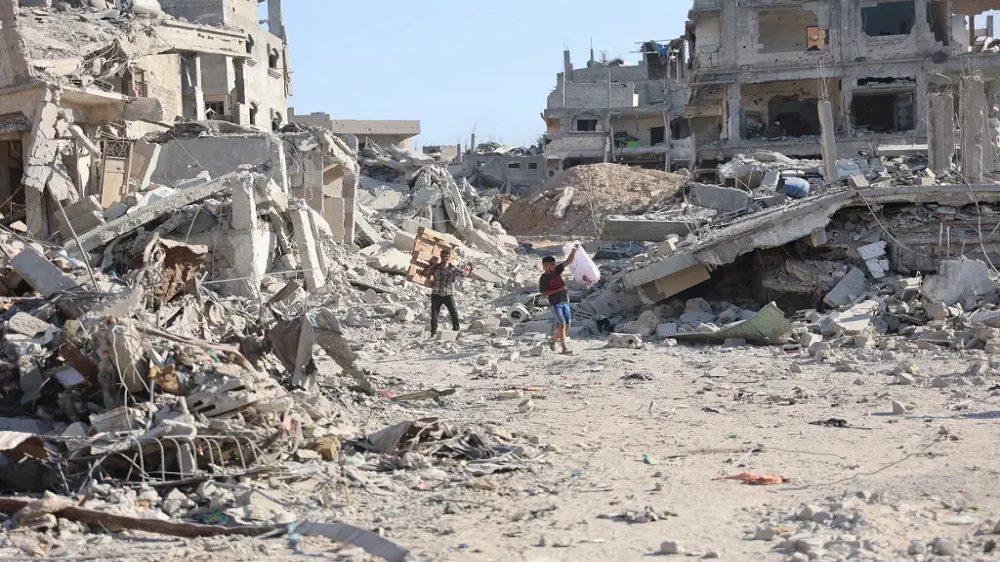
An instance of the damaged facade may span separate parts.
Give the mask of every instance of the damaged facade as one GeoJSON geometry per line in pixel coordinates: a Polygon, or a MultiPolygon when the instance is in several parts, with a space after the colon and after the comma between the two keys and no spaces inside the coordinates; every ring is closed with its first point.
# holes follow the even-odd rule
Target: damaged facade
{"type": "Polygon", "coordinates": [[[562,169],[581,163],[618,162],[671,169],[727,160],[740,153],[756,149],[774,150],[790,156],[819,156],[824,143],[835,142],[842,153],[851,154],[880,147],[903,152],[922,152],[927,141],[928,101],[937,93],[956,94],[957,79],[970,68],[982,73],[986,97],[993,100],[1000,87],[996,79],[1000,65],[989,17],[987,29],[976,29],[975,16],[1000,5],[989,0],[935,0],[815,2],[789,1],[743,4],[730,0],[694,0],[685,37],[669,42],[650,41],[641,45],[642,60],[637,66],[618,61],[590,61],[586,68],[573,68],[568,52],[544,114],[549,142],[545,152],[551,168],[562,169]],[[829,113],[828,141],[823,141],[823,113],[829,113]]]}
{"type": "MultiPolygon", "coordinates": [[[[43,238],[56,231],[62,208],[93,195],[105,210],[149,184],[149,172],[156,166],[157,148],[142,140],[144,135],[166,130],[174,120],[212,118],[242,126],[255,124],[259,109],[273,116],[262,124],[269,129],[283,124],[289,80],[286,67],[280,72],[266,68],[267,82],[255,70],[264,52],[256,50],[257,37],[284,53],[284,39],[259,30],[256,2],[240,0],[223,11],[220,3],[200,2],[180,11],[198,25],[168,17],[156,2],[142,2],[127,10],[66,7],[65,11],[44,7],[44,3],[3,0],[0,4],[3,67],[0,90],[0,195],[6,203],[2,213],[10,220],[23,220],[29,232],[43,238]],[[215,12],[228,14],[210,26],[205,24],[215,12]]],[[[272,4],[272,28],[280,26],[280,2],[272,4]]],[[[169,1],[164,7],[168,13],[175,8],[169,1]]]]}

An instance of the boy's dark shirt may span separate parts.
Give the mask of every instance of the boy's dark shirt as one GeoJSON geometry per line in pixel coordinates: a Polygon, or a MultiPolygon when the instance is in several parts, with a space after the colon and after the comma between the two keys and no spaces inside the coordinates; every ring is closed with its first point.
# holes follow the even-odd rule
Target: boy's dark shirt
{"type": "MultiPolygon", "coordinates": [[[[564,270],[564,266],[560,264],[556,266],[552,273],[543,273],[539,279],[539,292],[551,291],[565,287],[565,283],[562,277],[564,270]]],[[[566,294],[563,290],[547,297],[551,307],[560,304],[566,300],[566,294]]]]}

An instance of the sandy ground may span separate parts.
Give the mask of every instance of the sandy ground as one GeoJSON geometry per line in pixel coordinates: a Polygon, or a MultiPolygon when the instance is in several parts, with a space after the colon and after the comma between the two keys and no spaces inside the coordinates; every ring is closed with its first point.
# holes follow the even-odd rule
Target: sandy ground
{"type": "MultiPolygon", "coordinates": [[[[968,385],[930,388],[932,376],[962,373],[984,359],[981,353],[857,351],[833,366],[772,347],[651,346],[642,350],[607,350],[602,341],[575,341],[576,356],[527,357],[531,344],[465,334],[457,345],[419,340],[417,325],[397,352],[373,365],[386,377],[398,377],[393,393],[428,387],[458,387],[452,396],[437,401],[392,404],[362,425],[365,432],[387,423],[433,415],[457,423],[491,423],[508,432],[537,437],[541,454],[516,472],[473,477],[451,469],[443,480],[426,478],[427,471],[404,470],[391,473],[369,473],[368,489],[336,476],[341,467],[328,463],[332,475],[325,483],[299,492],[275,484],[270,492],[301,516],[344,521],[377,531],[413,552],[416,560],[644,560],[658,554],[664,541],[678,541],[688,555],[714,555],[722,560],[793,560],[791,552],[810,549],[821,560],[926,560],[905,554],[912,540],[931,545],[938,536],[956,540],[958,554],[952,560],[995,559],[981,552],[995,535],[974,535],[999,514],[997,440],[1000,437],[999,377],[988,367],[981,378],[964,378],[968,385]],[[844,512],[857,521],[847,531],[795,520],[803,505],[844,512]],[[785,476],[790,482],[771,486],[753,486],[719,477],[746,471],[785,476]],[[518,412],[518,401],[501,401],[494,398],[501,389],[529,389],[536,407],[531,412],[518,412]],[[501,359],[503,374],[490,379],[471,375],[480,356],[501,359]],[[602,517],[647,508],[665,518],[637,524],[602,517]],[[897,386],[891,373],[899,365],[916,372],[917,385],[897,386]],[[809,422],[840,417],[854,426],[852,429],[810,425],[809,422]],[[855,545],[856,556],[831,554],[831,540],[855,545]],[[891,415],[891,399],[912,405],[912,414],[891,415]],[[774,540],[750,540],[762,525],[778,534],[774,540]],[[783,535],[806,541],[804,548],[782,549],[783,535]]],[[[292,546],[287,539],[175,539],[132,533],[131,535],[7,535],[0,544],[7,560],[40,547],[46,555],[98,556],[92,559],[159,560],[241,560],[366,559],[356,551],[312,538],[292,546]]]]}
{"type": "MultiPolygon", "coordinates": [[[[847,509],[863,513],[866,522],[852,531],[859,539],[875,541],[872,559],[903,560],[912,539],[929,543],[938,537],[969,539],[985,520],[1000,514],[996,460],[1000,412],[994,387],[1000,380],[992,372],[979,384],[944,389],[894,385],[893,367],[915,361],[918,381],[964,371],[980,354],[859,352],[841,366],[821,365],[776,348],[654,347],[635,351],[606,349],[600,341],[576,342],[577,355],[570,358],[554,355],[504,362],[507,372],[499,379],[474,380],[468,375],[477,352],[465,360],[426,349],[413,349],[400,358],[380,363],[380,369],[414,383],[461,388],[443,407],[423,407],[412,414],[471,420],[494,420],[510,430],[535,435],[554,449],[522,472],[493,476],[497,490],[484,492],[446,484],[435,490],[382,497],[372,522],[425,558],[439,560],[641,560],[659,551],[662,541],[678,541],[689,554],[716,552],[724,560],[781,560],[786,555],[773,549],[783,541],[748,540],[762,523],[797,528],[792,519],[804,504],[824,505],[847,498],[847,509]],[[492,400],[500,389],[540,387],[533,412],[517,413],[517,402],[492,400]],[[786,476],[790,483],[772,486],[752,486],[716,478],[746,471],[786,476]],[[647,507],[677,516],[644,523],[626,523],[600,517],[625,510],[643,511],[647,507]],[[855,428],[829,428],[808,423],[829,418],[847,419],[855,428]],[[892,399],[914,406],[910,415],[891,415],[892,399]],[[944,524],[953,518],[966,524],[944,524]],[[965,402],[962,410],[948,408],[965,402]]],[[[482,353],[500,357],[503,351],[486,347],[482,353]]],[[[975,560],[971,544],[961,559],[975,560]]]]}
{"type": "MultiPolygon", "coordinates": [[[[429,388],[456,388],[448,398],[403,403],[347,392],[333,376],[323,381],[333,400],[329,417],[358,437],[402,421],[434,416],[460,427],[487,427],[534,446],[518,471],[473,477],[462,465],[435,462],[430,468],[376,472],[320,461],[284,462],[273,475],[231,484],[261,490],[290,518],[351,523],[374,531],[412,551],[414,560],[457,561],[587,561],[710,558],[737,561],[798,560],[996,560],[994,522],[1000,518],[1000,364],[979,351],[920,350],[903,338],[876,340],[877,349],[840,348],[830,362],[818,363],[798,350],[787,352],[780,347],[734,347],[649,344],[642,350],[607,349],[603,339],[574,341],[575,356],[529,354],[539,340],[492,337],[463,332],[457,344],[427,340],[425,316],[410,324],[387,322],[349,333],[383,391],[396,394],[429,388]],[[787,483],[757,486],[720,478],[745,472],[784,476],[787,483]],[[519,412],[519,400],[497,400],[499,391],[522,389],[535,407],[519,412]],[[846,420],[852,427],[840,428],[809,424],[832,418],[846,420]],[[476,374],[486,361],[498,361],[500,374],[476,374]],[[660,554],[664,541],[677,541],[681,555],[660,554]],[[899,384],[895,372],[912,372],[913,384],[899,384]],[[653,521],[630,522],[619,516],[645,514],[653,521]],[[910,408],[906,414],[893,414],[893,400],[910,408]]],[[[197,560],[368,560],[360,550],[313,537],[292,543],[287,537],[179,539],[141,533],[84,533],[70,525],[48,533],[0,531],[0,559],[144,560],[162,562],[197,560]]],[[[469,293],[459,296],[460,308],[467,317],[493,307],[469,293]]]]}

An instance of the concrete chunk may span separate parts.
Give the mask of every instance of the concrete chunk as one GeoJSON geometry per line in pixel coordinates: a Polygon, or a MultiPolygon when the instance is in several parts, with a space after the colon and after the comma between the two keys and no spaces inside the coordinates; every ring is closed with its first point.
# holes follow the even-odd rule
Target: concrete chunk
{"type": "MultiPolygon", "coordinates": [[[[67,293],[77,288],[78,284],[73,278],[65,274],[35,249],[29,246],[23,250],[11,260],[11,265],[15,272],[19,275],[33,288],[47,298],[51,297],[59,293],[67,293]]],[[[80,309],[67,299],[60,299],[56,304],[64,313],[74,318],[80,316],[80,309]]]]}
{"type": "MultiPolygon", "coordinates": [[[[185,206],[203,200],[231,187],[238,177],[239,173],[232,173],[200,186],[178,191],[171,195],[134,211],[80,236],[84,250],[89,252],[102,247],[116,238],[133,231],[155,220],[175,213],[185,206]]],[[[70,240],[63,246],[72,256],[81,257],[75,241],[70,240]]]]}
{"type": "Polygon", "coordinates": [[[884,241],[881,241],[859,247],[857,250],[862,259],[866,261],[875,260],[885,255],[887,243],[884,241]]]}
{"type": "Polygon", "coordinates": [[[852,268],[850,272],[824,297],[824,302],[829,305],[835,307],[844,306],[853,302],[855,298],[863,294],[866,290],[865,275],[859,268],[852,268]]]}
{"type": "Polygon", "coordinates": [[[54,327],[47,322],[23,312],[18,312],[8,321],[4,328],[5,333],[16,333],[33,338],[41,334],[54,327]]]}
{"type": "Polygon", "coordinates": [[[752,200],[751,195],[742,190],[698,183],[694,183],[691,187],[690,195],[694,204],[703,207],[726,211],[737,211],[745,209],[749,206],[752,200]]]}
{"type": "Polygon", "coordinates": [[[609,335],[608,344],[608,348],[631,349],[641,349],[643,346],[643,341],[638,335],[632,334],[613,333],[609,335]]]}
{"type": "Polygon", "coordinates": [[[326,276],[319,254],[322,250],[318,245],[311,222],[309,214],[305,209],[296,209],[289,212],[293,228],[296,244],[301,262],[307,290],[311,292],[316,291],[325,286],[326,276]]]}
{"type": "Polygon", "coordinates": [[[958,302],[965,296],[976,297],[997,290],[999,285],[991,279],[989,267],[983,262],[978,260],[945,260],[939,263],[939,273],[925,279],[921,291],[926,298],[935,301],[940,301],[949,306],[958,302]]]}
{"type": "Polygon", "coordinates": [[[850,186],[855,189],[867,189],[870,187],[870,183],[868,181],[864,176],[858,175],[851,175],[848,179],[850,186]]]}

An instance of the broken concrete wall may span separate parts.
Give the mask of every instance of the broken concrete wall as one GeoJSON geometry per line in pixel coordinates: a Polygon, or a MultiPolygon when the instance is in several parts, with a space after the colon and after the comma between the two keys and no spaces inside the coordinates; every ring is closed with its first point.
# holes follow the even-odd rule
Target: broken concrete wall
{"type": "Polygon", "coordinates": [[[24,54],[24,47],[15,25],[18,9],[16,0],[0,0],[0,89],[10,87],[27,81],[30,77],[30,71],[27,60],[24,54]]]}
{"type": "MultiPolygon", "coordinates": [[[[817,105],[821,94],[819,83],[815,80],[788,80],[763,83],[743,84],[740,89],[743,117],[743,138],[754,138],[760,136],[805,136],[818,135],[820,131],[817,105]]],[[[838,80],[830,80],[827,85],[829,94],[836,114],[842,114],[840,85],[838,80]]]]}
{"type": "Polygon", "coordinates": [[[183,109],[181,93],[181,68],[180,57],[175,54],[163,54],[143,57],[137,60],[137,67],[144,71],[146,87],[145,96],[159,101],[162,105],[163,121],[171,122],[177,117],[183,116],[183,109]]]}
{"type": "Polygon", "coordinates": [[[279,141],[267,136],[225,136],[221,137],[179,138],[163,144],[156,167],[151,177],[153,183],[172,187],[179,182],[193,178],[206,171],[215,179],[244,165],[270,164],[277,167],[278,163],[274,161],[273,144],[279,141]]]}

